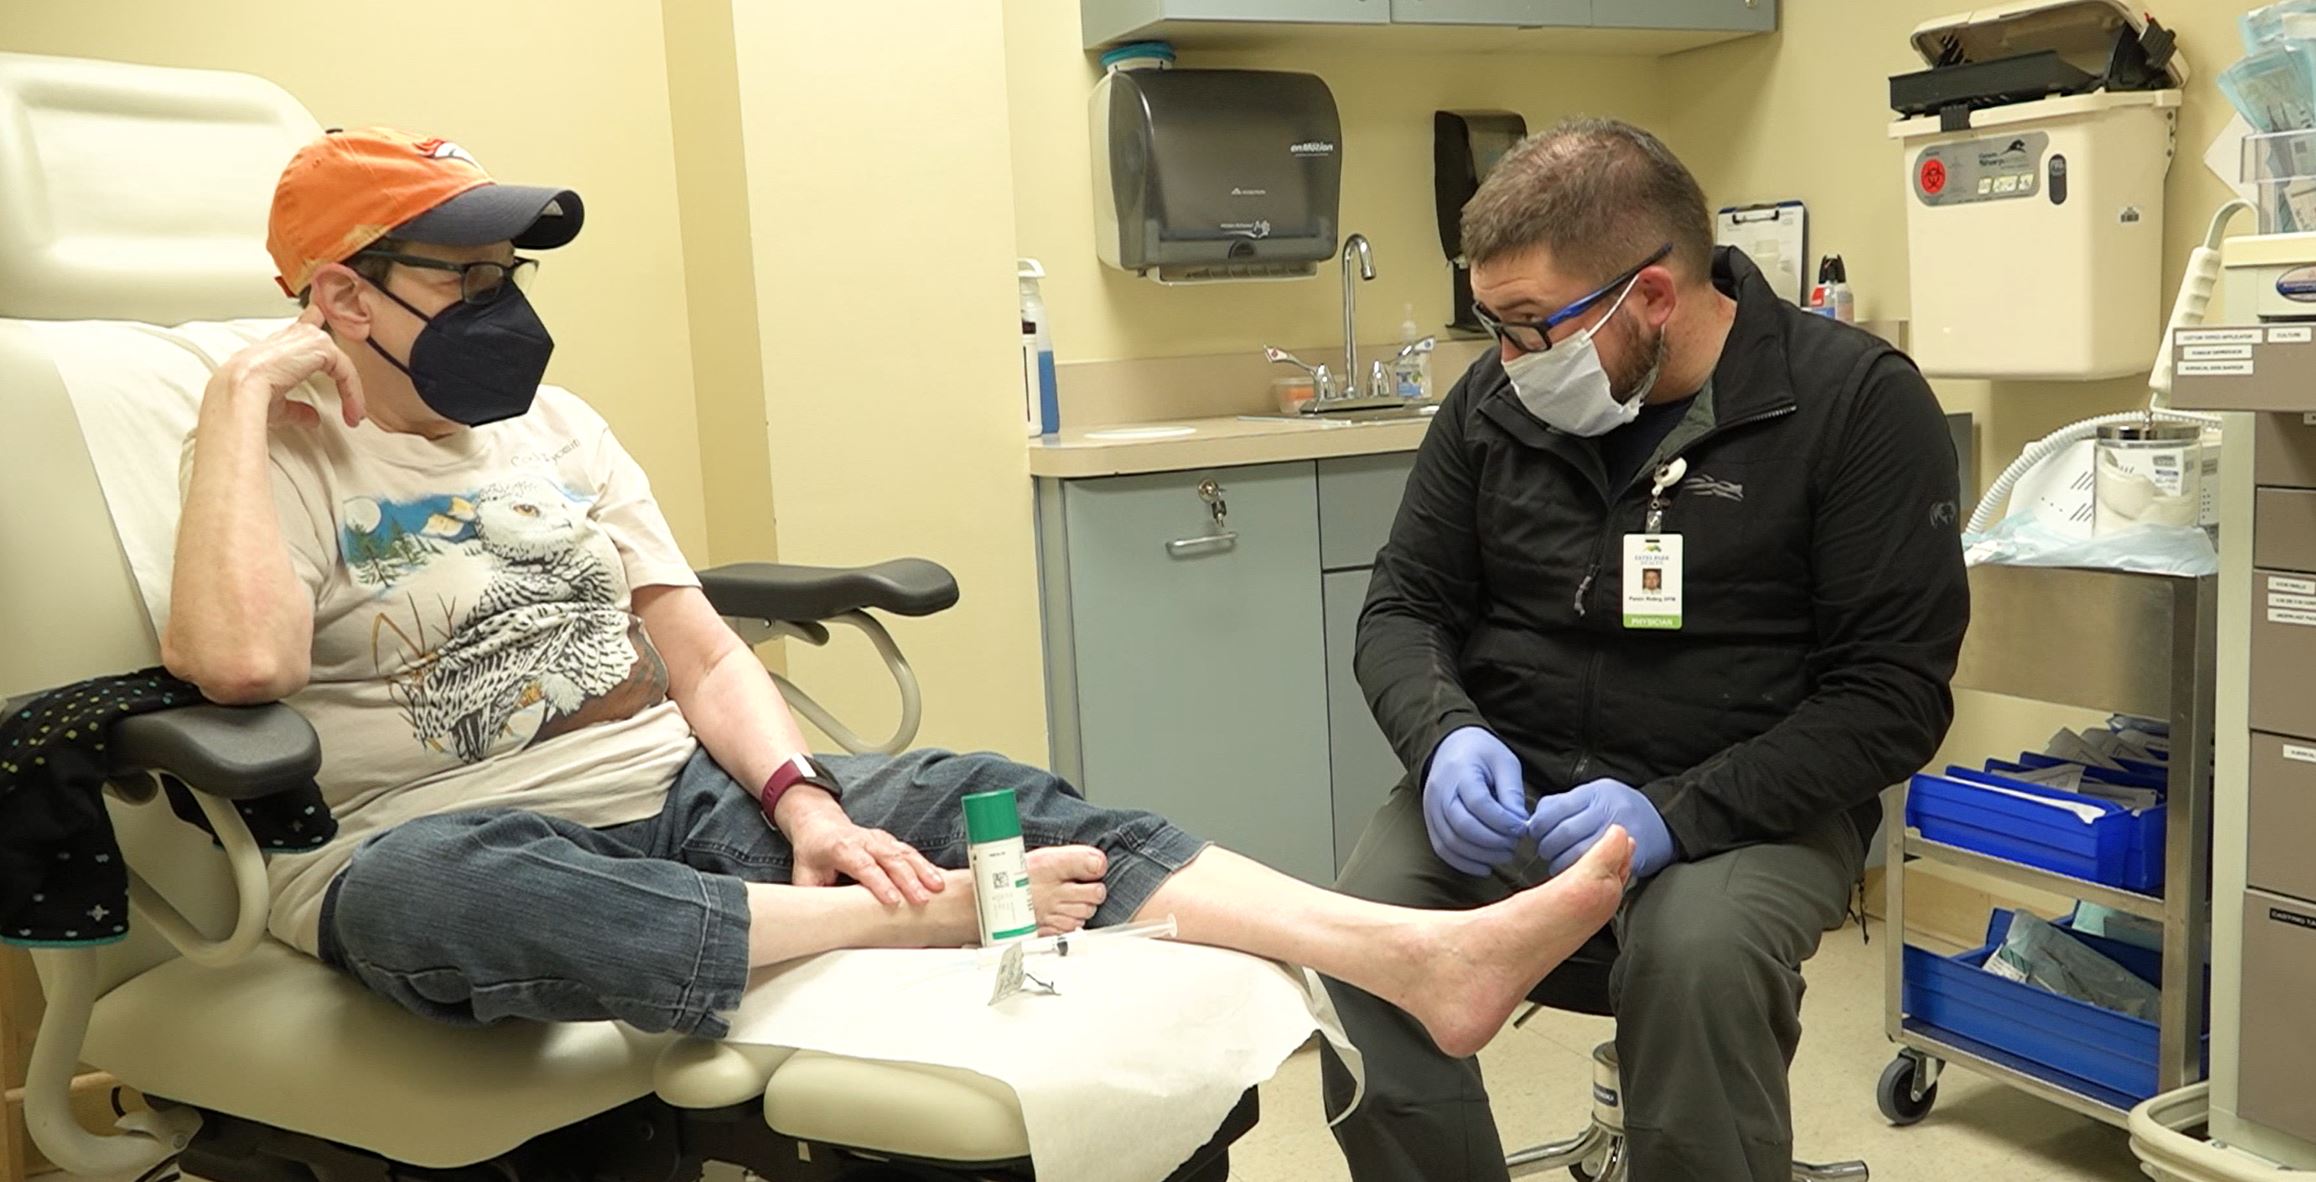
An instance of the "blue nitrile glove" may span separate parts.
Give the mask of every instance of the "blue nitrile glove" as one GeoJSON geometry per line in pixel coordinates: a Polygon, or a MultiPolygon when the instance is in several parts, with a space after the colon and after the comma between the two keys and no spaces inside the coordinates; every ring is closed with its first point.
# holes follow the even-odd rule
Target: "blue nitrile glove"
{"type": "Polygon", "coordinates": [[[1526,830],[1537,842],[1536,858],[1546,863],[1548,874],[1556,876],[1573,865],[1613,826],[1622,826],[1634,841],[1631,878],[1636,881],[1649,877],[1674,861],[1674,842],[1658,810],[1644,794],[1621,781],[1603,778],[1588,782],[1562,794],[1546,796],[1540,801],[1526,830]]]}
{"type": "Polygon", "coordinates": [[[1433,849],[1449,866],[1472,876],[1486,876],[1491,869],[1509,861],[1527,829],[1526,798],[1520,761],[1502,741],[1483,727],[1471,726],[1452,731],[1435,749],[1423,789],[1423,813],[1433,849]]]}

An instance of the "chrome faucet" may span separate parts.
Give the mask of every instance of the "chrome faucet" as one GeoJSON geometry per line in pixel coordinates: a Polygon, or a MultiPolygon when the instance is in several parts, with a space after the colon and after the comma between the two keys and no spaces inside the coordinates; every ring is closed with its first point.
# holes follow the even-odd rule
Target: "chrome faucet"
{"type": "Polygon", "coordinates": [[[1356,350],[1355,285],[1357,281],[1372,281],[1375,275],[1370,244],[1363,234],[1354,233],[1347,236],[1340,258],[1342,269],[1342,302],[1344,325],[1344,361],[1341,377],[1343,386],[1340,397],[1357,397],[1356,386],[1357,379],[1356,350]],[[1355,258],[1358,265],[1357,280],[1354,279],[1353,262],[1355,258]]]}
{"type": "Polygon", "coordinates": [[[1302,361],[1292,354],[1278,348],[1266,346],[1264,356],[1270,363],[1292,365],[1309,375],[1313,380],[1313,401],[1331,401],[1337,397],[1334,376],[1324,364],[1313,366],[1302,361]]]}

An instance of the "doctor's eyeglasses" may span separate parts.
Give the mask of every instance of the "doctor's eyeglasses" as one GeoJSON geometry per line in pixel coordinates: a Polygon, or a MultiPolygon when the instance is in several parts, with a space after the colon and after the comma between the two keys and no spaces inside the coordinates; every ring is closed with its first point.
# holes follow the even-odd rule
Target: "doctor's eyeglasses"
{"type": "Polygon", "coordinates": [[[1672,252],[1672,243],[1665,243],[1642,261],[1598,288],[1574,301],[1540,321],[1524,322],[1500,320],[1484,308],[1474,307],[1476,319],[1500,342],[1508,342],[1520,353],[1546,352],[1554,345],[1550,333],[1561,325],[1584,314],[1606,297],[1621,290],[1643,270],[1659,262],[1672,252]]]}

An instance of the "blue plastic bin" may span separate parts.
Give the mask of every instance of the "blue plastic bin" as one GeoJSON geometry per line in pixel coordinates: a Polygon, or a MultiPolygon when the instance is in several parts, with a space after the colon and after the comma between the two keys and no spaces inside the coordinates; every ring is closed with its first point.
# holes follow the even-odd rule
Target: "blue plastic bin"
{"type": "MultiPolygon", "coordinates": [[[[2007,936],[2013,913],[1997,910],[1990,920],[1987,945],[1948,959],[1912,946],[1904,948],[1903,1003],[1910,1024],[1948,1040],[1990,1048],[2042,1078],[2123,1107],[2156,1094],[2159,1045],[2157,1024],[1987,973],[1982,966],[2007,936]]],[[[2160,983],[2160,953],[2069,930],[2070,935],[2151,983],[2160,983]]]]}
{"type": "Polygon", "coordinates": [[[1922,773],[1912,777],[1906,803],[1906,823],[1928,839],[2085,880],[2145,893],[2160,893],[2164,877],[2165,805],[2135,812],[2097,798],[1960,767],[1950,767],[1945,775],[1922,773]]]}

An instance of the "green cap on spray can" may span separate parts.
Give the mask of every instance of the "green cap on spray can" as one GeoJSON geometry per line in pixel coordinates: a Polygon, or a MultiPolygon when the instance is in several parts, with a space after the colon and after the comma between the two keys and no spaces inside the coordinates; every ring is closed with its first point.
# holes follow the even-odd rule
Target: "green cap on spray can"
{"type": "Polygon", "coordinates": [[[1022,833],[1014,790],[1004,789],[967,795],[962,798],[965,815],[968,842],[974,844],[1020,837],[1022,833]]]}

